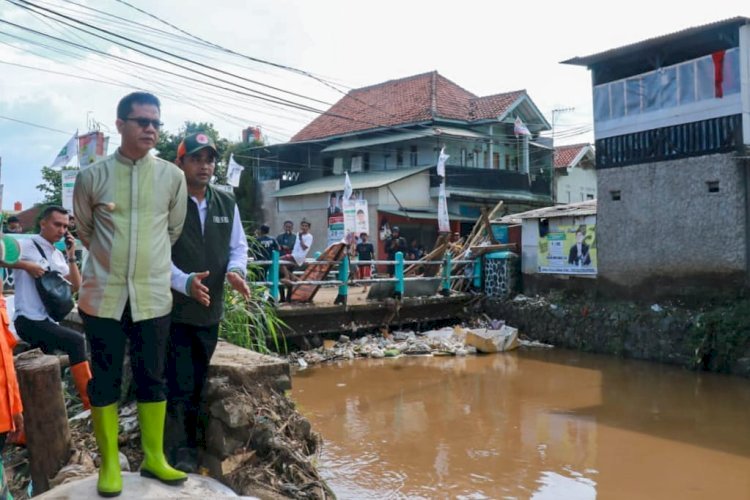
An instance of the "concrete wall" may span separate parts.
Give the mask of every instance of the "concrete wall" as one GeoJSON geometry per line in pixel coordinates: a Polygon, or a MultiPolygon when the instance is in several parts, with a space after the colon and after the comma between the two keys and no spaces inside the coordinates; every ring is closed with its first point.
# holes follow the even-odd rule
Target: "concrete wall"
{"type": "Polygon", "coordinates": [[[746,182],[745,167],[729,153],[620,168],[604,169],[597,172],[599,197],[597,235],[600,279],[616,286],[639,287],[646,293],[653,293],[655,288],[663,288],[666,294],[685,292],[684,286],[708,286],[715,289],[743,286],[747,266],[746,197],[746,182]],[[709,192],[707,182],[717,182],[720,192],[709,192]],[[616,202],[611,194],[619,190],[620,200],[616,202]]]}
{"type": "MultiPolygon", "coordinates": [[[[278,198],[269,196],[276,191],[270,183],[279,181],[268,181],[263,184],[263,214],[271,228],[271,233],[275,236],[282,232],[283,221],[292,220],[295,224],[295,231],[299,230],[299,222],[303,217],[312,223],[311,231],[314,241],[309,254],[311,258],[315,252],[324,250],[327,244],[328,235],[327,222],[327,211],[330,193],[324,193],[278,198]]],[[[385,187],[364,190],[364,197],[368,204],[368,211],[371,241],[376,241],[379,223],[377,215],[378,209],[398,209],[399,205],[395,198],[406,208],[426,208],[430,206],[429,189],[429,173],[423,172],[394,183],[390,185],[390,190],[385,187]]]]}
{"type": "Polygon", "coordinates": [[[567,169],[567,175],[562,175],[556,174],[556,185],[555,189],[556,197],[555,203],[574,203],[588,200],[587,195],[591,195],[593,199],[597,197],[597,180],[596,171],[592,168],[582,168],[578,166],[567,169]]]}

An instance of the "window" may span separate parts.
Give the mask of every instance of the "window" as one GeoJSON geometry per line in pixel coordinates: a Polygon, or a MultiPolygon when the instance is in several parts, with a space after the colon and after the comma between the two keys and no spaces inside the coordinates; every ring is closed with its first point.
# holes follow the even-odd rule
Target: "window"
{"type": "Polygon", "coordinates": [[[715,95],[714,74],[714,66],[712,58],[709,56],[697,59],[696,64],[697,88],[697,96],[698,100],[714,99],[715,95]]]}
{"type": "Polygon", "coordinates": [[[368,153],[364,153],[363,156],[363,170],[365,171],[369,171],[370,167],[370,154],[368,153]]]}
{"type": "Polygon", "coordinates": [[[719,181],[707,181],[706,183],[708,190],[709,193],[717,193],[720,191],[719,186],[719,181]]]}
{"type": "Polygon", "coordinates": [[[621,199],[621,192],[618,190],[612,190],[614,191],[610,191],[610,193],[612,201],[620,201],[621,199]]]}
{"type": "Polygon", "coordinates": [[[363,159],[362,156],[356,155],[358,156],[353,156],[351,159],[351,172],[362,172],[363,159]]]}
{"type": "Polygon", "coordinates": [[[396,151],[396,166],[398,167],[403,166],[403,150],[399,147],[396,151]]]}
{"type": "Polygon", "coordinates": [[[678,96],[680,105],[694,102],[696,98],[695,93],[695,73],[694,62],[683,64],[678,66],[678,73],[679,83],[678,96]]]}
{"type": "Polygon", "coordinates": [[[493,155],[493,160],[492,158],[493,163],[492,168],[495,169],[499,169],[500,167],[500,154],[497,152],[493,152],[492,157],[493,155]]]}
{"type": "Polygon", "coordinates": [[[628,79],[625,84],[627,116],[638,115],[641,111],[641,98],[643,94],[642,83],[640,78],[628,79]]]}
{"type": "Polygon", "coordinates": [[[418,164],[418,151],[417,146],[413,145],[414,146],[410,146],[410,165],[413,166],[417,166],[418,164]]]}
{"type": "Polygon", "coordinates": [[[586,194],[586,200],[592,200],[594,199],[594,195],[592,194],[586,194]]]}
{"type": "Polygon", "coordinates": [[[594,87],[594,115],[595,121],[605,121],[610,119],[609,84],[605,84],[594,87]]]}
{"type": "Polygon", "coordinates": [[[343,165],[343,158],[341,157],[335,157],[333,163],[333,173],[334,175],[338,175],[343,174],[344,170],[343,165]]]}
{"type": "Polygon", "coordinates": [[[620,81],[612,84],[610,89],[611,99],[611,112],[612,118],[619,118],[624,116],[625,112],[624,87],[624,82],[620,81]]]}

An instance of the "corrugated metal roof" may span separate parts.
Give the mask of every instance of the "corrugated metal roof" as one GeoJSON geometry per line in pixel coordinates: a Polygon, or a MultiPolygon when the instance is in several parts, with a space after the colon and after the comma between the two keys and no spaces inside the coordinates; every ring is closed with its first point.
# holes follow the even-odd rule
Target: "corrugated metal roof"
{"type": "Polygon", "coordinates": [[[545,218],[572,217],[591,215],[596,215],[597,211],[597,200],[589,200],[584,202],[552,206],[506,216],[492,222],[507,223],[512,220],[516,221],[524,219],[545,218]]]}
{"type": "MultiPolygon", "coordinates": [[[[359,173],[354,173],[349,175],[353,190],[360,190],[381,187],[425,171],[435,166],[433,164],[428,166],[412,167],[393,170],[359,173]]],[[[275,197],[299,196],[339,191],[343,191],[345,175],[334,175],[324,177],[282,189],[271,195],[275,197]]]]}
{"type": "Polygon", "coordinates": [[[645,51],[663,44],[691,36],[734,25],[739,26],[746,24],[750,24],[750,18],[738,16],[735,17],[681,30],[673,33],[652,38],[606,51],[582,57],[576,57],[560,62],[564,64],[578,65],[590,67],[594,64],[633,53],[645,51]]]}

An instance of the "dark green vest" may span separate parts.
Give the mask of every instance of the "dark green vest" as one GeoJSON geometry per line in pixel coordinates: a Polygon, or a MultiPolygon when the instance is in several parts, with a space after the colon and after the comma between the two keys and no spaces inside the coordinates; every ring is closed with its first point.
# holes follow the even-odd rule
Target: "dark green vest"
{"type": "Polygon", "coordinates": [[[223,312],[223,288],[230,252],[230,241],[235,211],[235,201],[230,194],[209,187],[207,195],[208,205],[204,231],[202,235],[198,207],[192,199],[188,199],[188,208],[183,230],[179,239],[172,247],[172,261],[178,268],[186,273],[201,272],[207,270],[211,273],[203,282],[208,288],[211,300],[208,308],[182,293],[172,290],[173,300],[172,321],[199,326],[210,326],[220,322],[223,312]]]}

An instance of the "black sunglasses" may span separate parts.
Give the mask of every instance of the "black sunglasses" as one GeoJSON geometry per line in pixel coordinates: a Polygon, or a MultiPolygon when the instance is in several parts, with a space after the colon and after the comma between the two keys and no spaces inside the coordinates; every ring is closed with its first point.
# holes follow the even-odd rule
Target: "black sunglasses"
{"type": "Polygon", "coordinates": [[[156,119],[138,118],[125,118],[124,121],[133,121],[137,123],[140,128],[146,129],[150,125],[154,127],[154,129],[159,130],[164,124],[160,121],[156,119]]]}

